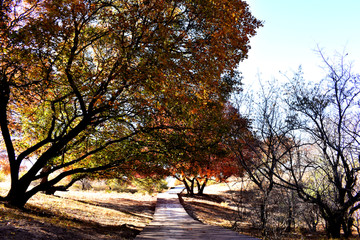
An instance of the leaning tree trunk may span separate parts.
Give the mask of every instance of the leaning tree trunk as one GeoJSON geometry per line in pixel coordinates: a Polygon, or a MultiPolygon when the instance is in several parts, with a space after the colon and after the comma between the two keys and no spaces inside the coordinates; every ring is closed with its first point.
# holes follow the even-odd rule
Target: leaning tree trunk
{"type": "Polygon", "coordinates": [[[193,184],[189,185],[186,177],[181,178],[177,177],[176,177],[179,181],[183,182],[184,185],[186,189],[188,195],[193,196],[194,194],[194,183],[195,179],[192,180],[192,181],[189,179],[188,179],[190,183],[191,183],[193,184]]]}
{"type": "Polygon", "coordinates": [[[23,181],[18,180],[12,184],[11,188],[7,195],[4,199],[9,205],[19,208],[24,208],[24,207],[26,203],[33,195],[29,194],[27,191],[29,184],[23,182],[23,181]]]}

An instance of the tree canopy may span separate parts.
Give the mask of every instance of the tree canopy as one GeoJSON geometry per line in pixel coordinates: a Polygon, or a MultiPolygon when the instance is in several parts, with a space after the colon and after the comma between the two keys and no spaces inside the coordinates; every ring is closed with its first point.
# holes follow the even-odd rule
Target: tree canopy
{"type": "Polygon", "coordinates": [[[56,185],[67,176],[81,174],[126,165],[145,151],[140,151],[135,138],[139,134],[165,128],[180,129],[186,127],[173,121],[171,126],[161,123],[153,124],[153,119],[159,116],[170,118],[182,116],[181,105],[196,103],[198,107],[224,101],[239,83],[223,76],[232,76],[238,63],[245,58],[250,47],[249,39],[262,24],[251,15],[247,4],[242,0],[196,1],[158,1],[141,0],[137,1],[105,0],[4,0],[0,6],[0,124],[2,137],[6,148],[11,174],[11,190],[4,199],[16,206],[23,206],[29,198],[38,192],[50,189],[63,189],[71,185],[76,178],[64,185],[56,185]],[[19,168],[27,160],[33,162],[23,176],[19,176],[19,168]],[[28,188],[34,181],[50,175],[49,180],[28,188]],[[47,165],[49,170],[40,172],[47,165]]]}

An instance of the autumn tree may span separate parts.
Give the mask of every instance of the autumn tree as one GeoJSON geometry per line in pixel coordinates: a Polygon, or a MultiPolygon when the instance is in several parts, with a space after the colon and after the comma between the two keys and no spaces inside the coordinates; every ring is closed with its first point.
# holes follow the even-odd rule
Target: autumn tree
{"type": "Polygon", "coordinates": [[[217,146],[212,146],[210,150],[195,153],[187,155],[186,157],[191,158],[187,161],[180,161],[176,164],[170,168],[170,172],[180,181],[184,184],[187,191],[187,194],[192,195],[196,193],[203,196],[205,187],[206,187],[209,180],[222,181],[226,181],[229,177],[234,176],[239,176],[243,173],[238,167],[231,152],[227,151],[227,149],[220,143],[218,143],[217,146]],[[197,188],[197,192],[195,192],[195,188],[197,188]]]}
{"type": "Polygon", "coordinates": [[[246,3],[240,0],[206,1],[136,1],[70,0],[58,1],[33,0],[1,1],[0,10],[1,59],[0,66],[0,120],[1,132],[6,148],[11,174],[11,188],[4,200],[15,206],[22,207],[30,197],[40,191],[65,189],[74,182],[76,177],[64,184],[58,184],[72,174],[80,177],[84,174],[109,168],[117,168],[120,172],[123,162],[130,162],[141,154],[133,140],[140,133],[162,128],[162,125],[155,126],[147,124],[154,116],[167,113],[166,104],[177,92],[193,97],[205,104],[210,98],[215,100],[226,87],[220,80],[223,73],[233,71],[240,60],[246,58],[249,47],[249,39],[262,24],[252,16],[246,3]],[[19,167],[28,158],[33,163],[23,176],[19,177],[19,167]],[[107,149],[118,149],[116,157],[107,157],[107,149]],[[48,181],[29,187],[35,180],[48,177],[48,181]],[[49,170],[41,173],[42,168],[49,166],[49,170]]]}
{"type": "Polygon", "coordinates": [[[237,174],[239,169],[235,167],[231,160],[230,154],[222,144],[229,125],[229,122],[225,115],[226,110],[228,107],[228,101],[232,93],[237,92],[241,90],[241,76],[238,71],[224,73],[219,80],[220,94],[207,93],[206,101],[199,101],[204,97],[194,93],[186,94],[180,89],[176,89],[162,107],[167,110],[165,112],[159,111],[148,124],[152,126],[164,126],[160,129],[155,129],[149,132],[138,135],[138,143],[145,148],[148,153],[146,158],[152,157],[156,160],[147,161],[147,169],[151,169],[149,162],[163,173],[163,170],[167,170],[169,174],[174,176],[184,183],[186,188],[191,195],[194,194],[194,188],[198,185],[198,193],[202,194],[207,182],[211,178],[215,178],[222,181],[233,174],[237,174]],[[166,164],[161,166],[157,164],[161,158],[167,159],[166,164]]]}
{"type": "MultiPolygon", "coordinates": [[[[220,181],[226,181],[229,177],[234,176],[238,177],[243,176],[245,168],[239,167],[235,153],[229,145],[232,143],[230,139],[232,137],[231,133],[234,126],[236,125],[238,133],[248,137],[251,137],[249,121],[245,118],[238,116],[234,107],[228,102],[224,106],[221,112],[221,119],[217,120],[218,134],[218,140],[211,149],[207,149],[211,151],[205,152],[205,156],[202,156],[202,161],[197,165],[193,164],[187,169],[191,171],[193,178],[188,179],[192,182],[195,181],[197,186],[199,195],[203,194],[206,185],[209,179],[220,181]]],[[[212,134],[212,139],[216,134],[212,134]]],[[[250,138],[247,140],[251,141],[250,138]]]]}
{"type": "MultiPolygon", "coordinates": [[[[197,194],[202,195],[208,180],[224,181],[231,176],[240,176],[243,170],[237,167],[233,152],[229,151],[227,139],[228,133],[233,123],[233,119],[229,114],[232,108],[228,101],[232,92],[240,90],[239,86],[233,86],[233,90],[228,92],[227,96],[220,101],[214,101],[203,109],[196,107],[195,119],[191,121],[193,126],[191,132],[189,130],[178,139],[176,139],[176,143],[181,146],[176,148],[179,161],[175,161],[170,167],[170,170],[177,179],[183,182],[189,195],[195,195],[195,189],[197,186],[197,194]],[[185,161],[181,160],[188,159],[185,161]]],[[[224,81],[228,81],[233,77],[224,75],[224,81]]],[[[242,130],[247,131],[246,126],[242,130]]],[[[232,76],[239,79],[239,76],[232,76]]],[[[238,81],[229,81],[233,83],[238,81]]]]}
{"type": "MultiPolygon", "coordinates": [[[[233,89],[217,99],[212,99],[212,96],[205,104],[197,100],[196,96],[182,101],[176,101],[176,105],[168,108],[170,113],[173,117],[170,118],[162,115],[157,118],[153,119],[155,126],[160,124],[164,126],[182,126],[179,128],[166,128],[152,131],[147,135],[147,140],[151,142],[143,144],[149,150],[158,157],[161,156],[168,159],[167,164],[163,168],[167,169],[169,173],[183,182],[189,194],[194,195],[194,187],[198,186],[198,193],[202,194],[207,182],[211,178],[224,179],[230,176],[231,162],[230,153],[226,151],[225,147],[221,146],[227,128],[225,119],[223,114],[226,102],[230,95],[237,86],[228,82],[228,88],[233,89]],[[183,102],[188,104],[177,104],[179,102],[183,102]]],[[[227,81],[227,77],[221,81],[227,81]]],[[[233,82],[238,84],[238,81],[233,82]]]]}

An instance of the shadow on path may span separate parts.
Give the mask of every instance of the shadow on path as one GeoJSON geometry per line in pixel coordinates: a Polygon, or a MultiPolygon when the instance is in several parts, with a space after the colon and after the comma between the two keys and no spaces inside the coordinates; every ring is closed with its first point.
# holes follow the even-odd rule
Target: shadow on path
{"type": "Polygon", "coordinates": [[[159,195],[153,221],[147,226],[144,229],[134,240],[164,240],[169,239],[174,240],[181,239],[194,240],[192,239],[221,240],[228,240],[232,239],[237,240],[259,240],[259,239],[239,234],[233,231],[215,226],[206,225],[191,218],[186,212],[180,203],[177,194],[181,192],[183,188],[181,187],[177,187],[159,195]]]}

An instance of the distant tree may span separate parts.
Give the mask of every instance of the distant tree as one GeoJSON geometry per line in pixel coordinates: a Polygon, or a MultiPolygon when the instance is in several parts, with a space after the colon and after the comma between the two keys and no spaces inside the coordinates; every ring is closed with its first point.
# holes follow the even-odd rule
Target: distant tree
{"type": "Polygon", "coordinates": [[[172,168],[173,174],[176,178],[184,184],[188,194],[191,195],[197,194],[202,196],[204,194],[204,190],[209,180],[214,180],[219,182],[226,181],[229,177],[234,176],[242,176],[242,171],[238,167],[232,154],[224,147],[219,144],[220,146],[213,147],[212,151],[208,151],[201,155],[191,155],[192,160],[185,162],[180,162],[172,168]],[[197,188],[197,192],[195,192],[195,188],[197,188]]]}
{"type": "MultiPolygon", "coordinates": [[[[202,194],[209,179],[223,180],[232,175],[237,173],[239,169],[234,166],[232,159],[231,154],[224,145],[224,137],[228,127],[228,122],[224,114],[224,109],[226,109],[226,103],[232,91],[226,93],[218,100],[211,100],[205,105],[201,104],[197,101],[177,107],[171,107],[170,109],[176,109],[175,116],[180,112],[183,118],[175,117],[165,119],[164,115],[154,120],[156,122],[161,122],[165,125],[173,125],[172,121],[178,122],[178,125],[187,126],[181,130],[172,128],[168,129],[162,129],[158,131],[152,131],[149,135],[151,140],[154,144],[153,151],[159,156],[170,159],[164,168],[169,170],[170,174],[183,182],[189,194],[193,196],[196,185],[198,188],[198,194],[202,194]]],[[[228,89],[234,89],[237,86],[234,86],[228,89]]],[[[149,146],[151,144],[144,144],[149,146]]]]}
{"type": "MultiPolygon", "coordinates": [[[[205,156],[199,156],[203,159],[197,164],[190,164],[188,169],[182,172],[182,177],[183,181],[187,179],[192,185],[196,184],[198,187],[198,193],[203,195],[204,188],[208,180],[211,179],[218,181],[226,181],[229,177],[234,176],[238,177],[243,176],[245,169],[239,166],[237,157],[231,146],[233,143],[233,130],[236,128],[237,133],[246,136],[247,141],[251,141],[252,135],[250,129],[250,121],[238,114],[236,109],[230,103],[226,103],[221,113],[221,118],[217,120],[218,136],[218,140],[211,150],[205,153],[205,156]]],[[[251,155],[246,155],[246,159],[250,162],[251,155]]],[[[214,132],[211,136],[213,140],[216,135],[214,132]]],[[[242,147],[243,152],[246,151],[242,147]]]]}
{"type": "Polygon", "coordinates": [[[156,116],[167,113],[167,102],[176,100],[171,98],[178,95],[185,100],[186,96],[204,104],[211,98],[214,102],[226,87],[221,80],[222,74],[233,72],[240,60],[246,58],[249,47],[249,39],[262,24],[252,16],[246,3],[240,0],[204,1],[138,1],[66,0],[62,1],[48,0],[7,0],[0,3],[0,120],[1,134],[6,147],[11,176],[11,188],[4,200],[15,206],[23,207],[30,197],[40,191],[64,190],[85,174],[116,167],[120,172],[122,164],[140,158],[134,138],[140,133],[163,128],[164,126],[149,126],[148,122],[156,116]],[[23,176],[19,175],[20,166],[28,158],[34,163],[23,176]],[[29,188],[31,183],[47,176],[49,180],[29,188]],[[62,186],[59,182],[69,176],[77,176],[62,186]],[[107,151],[117,151],[116,157],[108,157],[107,151]],[[43,167],[50,167],[49,171],[41,173],[43,167]]]}

